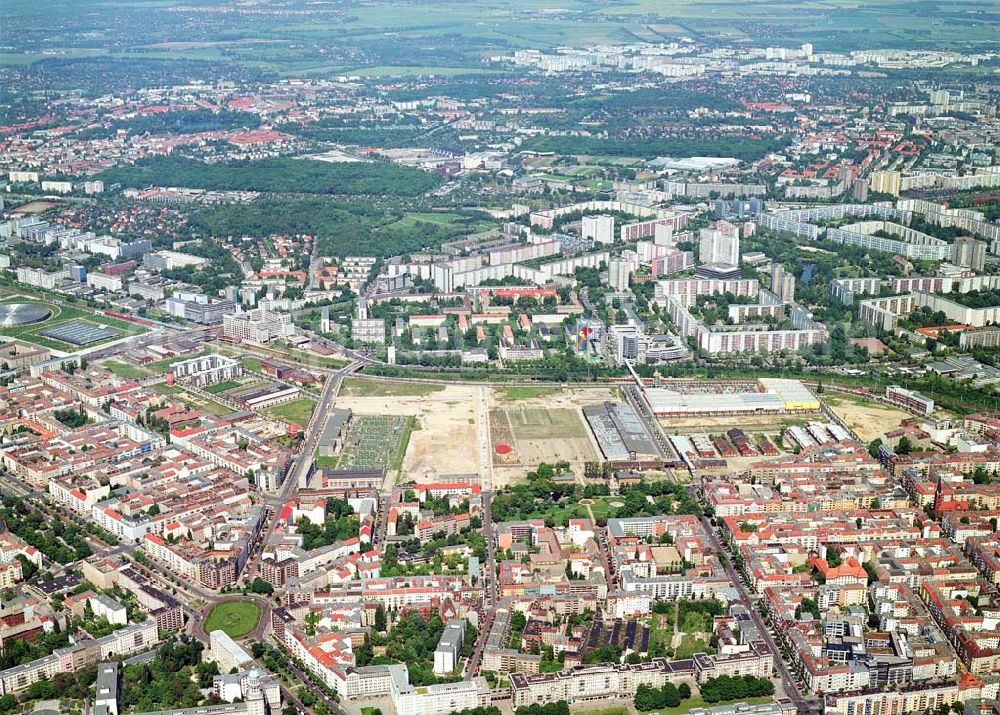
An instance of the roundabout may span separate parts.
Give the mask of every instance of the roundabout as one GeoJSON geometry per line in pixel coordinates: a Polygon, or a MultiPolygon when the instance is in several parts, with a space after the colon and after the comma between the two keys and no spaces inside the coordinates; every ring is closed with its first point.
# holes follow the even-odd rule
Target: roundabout
{"type": "Polygon", "coordinates": [[[258,626],[262,613],[261,607],[256,602],[231,600],[218,603],[210,610],[203,624],[203,629],[206,634],[210,634],[213,630],[222,630],[233,638],[240,638],[253,633],[258,626]]]}

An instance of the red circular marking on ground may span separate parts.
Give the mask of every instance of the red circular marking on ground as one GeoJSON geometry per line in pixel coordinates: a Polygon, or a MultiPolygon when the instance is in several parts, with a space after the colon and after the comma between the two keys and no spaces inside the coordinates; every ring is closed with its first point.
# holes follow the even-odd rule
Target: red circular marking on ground
{"type": "Polygon", "coordinates": [[[495,449],[496,453],[502,455],[509,454],[512,450],[511,446],[507,444],[503,443],[499,443],[495,445],[495,449]]]}

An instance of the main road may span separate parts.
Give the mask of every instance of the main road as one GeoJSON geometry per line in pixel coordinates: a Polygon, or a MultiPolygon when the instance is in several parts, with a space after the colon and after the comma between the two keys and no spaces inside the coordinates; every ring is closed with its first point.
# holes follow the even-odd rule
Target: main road
{"type": "MultiPolygon", "coordinates": [[[[260,541],[262,550],[270,540],[279,520],[274,516],[289,499],[300,483],[305,484],[313,465],[315,453],[326,422],[326,417],[332,408],[344,377],[358,371],[364,365],[359,361],[355,361],[328,377],[305,432],[298,454],[288,472],[277,494],[266,497],[263,501],[272,508],[269,522],[260,541]]],[[[243,581],[250,584],[258,574],[260,565],[260,552],[256,552],[244,573],[243,581]]]]}
{"type": "Polygon", "coordinates": [[[484,580],[484,592],[485,596],[484,611],[484,617],[479,630],[478,639],[465,669],[465,679],[471,678],[477,674],[492,625],[498,603],[496,549],[495,535],[491,509],[493,491],[489,489],[483,491],[483,525],[482,530],[487,550],[487,559],[481,573],[484,580]]]}
{"type": "Polygon", "coordinates": [[[823,707],[815,701],[802,696],[796,679],[788,667],[767,625],[761,616],[747,589],[742,577],[733,566],[709,518],[702,516],[702,523],[712,545],[731,582],[739,591],[740,601],[747,609],[753,619],[761,638],[771,653],[776,667],[782,680],[785,694],[795,706],[798,713],[820,713],[823,707]]]}

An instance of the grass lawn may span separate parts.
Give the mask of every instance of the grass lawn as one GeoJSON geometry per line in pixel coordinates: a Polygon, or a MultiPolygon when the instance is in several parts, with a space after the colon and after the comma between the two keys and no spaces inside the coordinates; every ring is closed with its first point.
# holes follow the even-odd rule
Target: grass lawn
{"type": "Polygon", "coordinates": [[[689,634],[684,634],[681,643],[677,648],[674,655],[674,659],[679,660],[691,658],[697,652],[713,653],[714,649],[710,648],[706,642],[702,639],[689,634]]]}
{"type": "Polygon", "coordinates": [[[654,657],[669,657],[671,653],[671,642],[673,634],[673,622],[674,616],[672,612],[665,614],[652,614],[648,617],[647,622],[650,627],[650,637],[649,650],[651,655],[655,653],[654,657]]]}
{"type": "MultiPolygon", "coordinates": [[[[611,518],[618,508],[610,506],[611,501],[617,504],[622,504],[622,499],[617,497],[601,497],[592,499],[593,503],[589,505],[595,519],[603,518],[611,518]]],[[[587,512],[586,505],[581,505],[577,512],[581,512],[583,518],[589,518],[589,513],[587,512]]]]}
{"type": "Polygon", "coordinates": [[[257,358],[250,357],[246,357],[241,360],[244,369],[248,371],[255,372],[260,372],[261,368],[261,360],[257,358]]]}
{"type": "Polygon", "coordinates": [[[151,373],[144,368],[130,364],[113,360],[103,362],[103,366],[117,376],[126,379],[140,379],[149,376],[151,373]]]}
{"type": "Polygon", "coordinates": [[[339,460],[339,456],[316,456],[315,462],[317,470],[330,469],[335,469],[339,460]]]}
{"type": "Polygon", "coordinates": [[[399,220],[387,225],[386,228],[394,228],[411,229],[422,223],[429,223],[440,226],[450,226],[461,217],[451,212],[416,212],[405,214],[403,218],[399,220]]]}
{"type": "Polygon", "coordinates": [[[158,383],[151,386],[154,391],[162,395],[174,397],[179,401],[194,409],[200,410],[211,415],[220,416],[232,414],[234,410],[232,408],[217,402],[193,395],[185,390],[184,387],[179,385],[169,386],[164,383],[158,383]]]}
{"type": "Polygon", "coordinates": [[[314,401],[307,398],[298,398],[268,409],[267,413],[284,421],[299,425],[304,428],[308,425],[316,405],[314,401]]]}
{"type": "Polygon", "coordinates": [[[150,363],[145,367],[154,374],[164,374],[170,366],[174,363],[203,356],[209,352],[208,350],[202,350],[191,354],[181,355],[150,363]]]}
{"type": "Polygon", "coordinates": [[[416,383],[376,381],[362,378],[346,378],[342,384],[341,394],[345,396],[364,397],[423,397],[444,390],[444,385],[416,383]]]}
{"type": "Polygon", "coordinates": [[[611,707],[574,711],[579,715],[629,715],[629,710],[622,706],[614,706],[616,707],[611,707]]]}
{"type": "Polygon", "coordinates": [[[684,614],[683,619],[680,624],[681,631],[685,633],[693,633],[706,632],[710,631],[712,622],[711,617],[707,614],[691,611],[684,614]]]}
{"type": "Polygon", "coordinates": [[[531,408],[520,406],[512,406],[505,409],[516,439],[520,440],[543,439],[576,439],[587,438],[582,421],[574,410],[566,408],[547,409],[543,408],[531,408]]]}
{"type": "Polygon", "coordinates": [[[195,400],[188,403],[198,409],[200,409],[216,416],[230,415],[234,412],[233,408],[212,400],[206,400],[199,398],[195,398],[195,400]]]}
{"type": "Polygon", "coordinates": [[[255,602],[227,601],[219,604],[212,609],[204,623],[204,629],[207,634],[215,630],[224,630],[230,637],[239,638],[253,632],[257,626],[261,616],[261,609],[255,602]]]}
{"type": "Polygon", "coordinates": [[[325,356],[318,355],[313,353],[292,348],[286,344],[277,344],[273,346],[284,352],[283,359],[307,366],[312,366],[323,367],[331,369],[338,369],[347,365],[347,361],[325,356]]]}
{"type": "Polygon", "coordinates": [[[183,391],[183,388],[177,385],[169,386],[165,383],[158,383],[151,386],[154,391],[160,394],[170,396],[175,395],[183,391]]]}
{"type": "Polygon", "coordinates": [[[239,386],[238,382],[232,380],[228,380],[223,382],[208,386],[202,389],[209,394],[218,394],[239,386]]]}
{"type": "Polygon", "coordinates": [[[752,698],[746,698],[733,701],[727,701],[724,703],[706,703],[699,695],[694,695],[687,700],[683,701],[681,705],[676,707],[661,708],[654,711],[662,715],[685,715],[694,709],[701,708],[707,708],[730,703],[743,702],[753,705],[773,702],[773,698],[769,696],[763,696],[752,698]]]}
{"type": "Polygon", "coordinates": [[[393,470],[400,470],[410,438],[412,431],[419,427],[416,423],[416,418],[412,416],[408,416],[393,453],[390,459],[388,467],[393,470]]]}
{"type": "Polygon", "coordinates": [[[560,387],[550,386],[513,386],[511,387],[496,388],[497,394],[503,399],[509,401],[516,401],[546,397],[558,393],[561,389],[560,387]]]}

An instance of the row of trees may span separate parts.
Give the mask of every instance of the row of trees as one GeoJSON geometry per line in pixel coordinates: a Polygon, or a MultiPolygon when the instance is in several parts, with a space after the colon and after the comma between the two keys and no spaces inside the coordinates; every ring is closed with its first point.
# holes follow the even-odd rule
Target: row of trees
{"type": "Polygon", "coordinates": [[[576,154],[649,157],[658,156],[686,157],[691,156],[715,156],[732,157],[747,161],[755,161],[770,152],[782,148],[783,140],[746,137],[674,138],[639,137],[629,138],[609,138],[566,136],[540,136],[524,145],[529,149],[537,151],[550,151],[563,154],[576,154]]]}
{"type": "Polygon", "coordinates": [[[708,703],[724,702],[756,697],[770,696],[774,694],[774,684],[769,678],[758,678],[748,675],[742,677],[722,675],[708,680],[700,686],[701,697],[708,703]]]}
{"type": "Polygon", "coordinates": [[[691,697],[691,687],[686,683],[677,686],[672,683],[666,683],[662,688],[656,688],[646,685],[639,685],[634,700],[634,704],[637,710],[644,711],[680,706],[683,701],[691,697]]]}
{"type": "Polygon", "coordinates": [[[570,711],[568,703],[561,700],[543,705],[538,704],[527,706],[523,706],[516,709],[516,715],[569,715],[570,711]]]}

